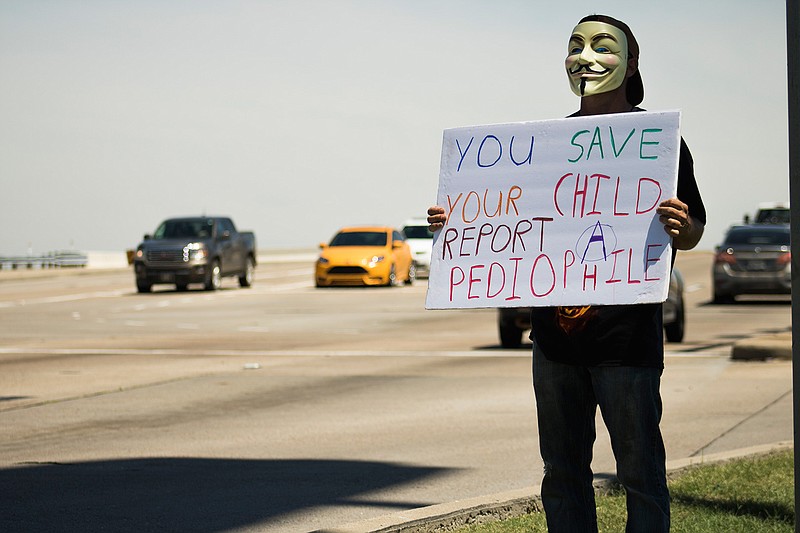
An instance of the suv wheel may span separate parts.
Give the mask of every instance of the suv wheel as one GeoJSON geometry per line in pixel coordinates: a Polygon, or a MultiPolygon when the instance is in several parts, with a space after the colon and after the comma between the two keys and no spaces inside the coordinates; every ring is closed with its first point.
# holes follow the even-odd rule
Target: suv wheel
{"type": "Polygon", "coordinates": [[[501,347],[508,349],[515,349],[521,347],[523,330],[514,324],[512,323],[506,323],[500,322],[498,325],[500,341],[501,340],[501,347]]]}
{"type": "Polygon", "coordinates": [[[685,312],[683,299],[681,298],[678,303],[675,322],[670,323],[665,325],[664,329],[666,338],[668,342],[672,342],[679,343],[683,341],[685,330],[685,312]]]}

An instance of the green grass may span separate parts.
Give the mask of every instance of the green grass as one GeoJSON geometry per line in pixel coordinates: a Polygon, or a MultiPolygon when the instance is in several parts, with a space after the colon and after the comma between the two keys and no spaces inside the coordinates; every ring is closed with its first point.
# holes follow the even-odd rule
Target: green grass
{"type": "MultiPolygon", "coordinates": [[[[692,467],[669,481],[671,496],[672,533],[706,533],[715,531],[729,533],[792,533],[794,529],[794,493],[793,476],[794,462],[792,450],[785,450],[763,456],[740,459],[725,463],[692,467]]],[[[543,513],[533,513],[506,520],[461,528],[459,533],[534,533],[547,531],[543,513]]],[[[597,496],[599,532],[611,533],[625,531],[625,494],[621,489],[607,496],[597,496]]]]}

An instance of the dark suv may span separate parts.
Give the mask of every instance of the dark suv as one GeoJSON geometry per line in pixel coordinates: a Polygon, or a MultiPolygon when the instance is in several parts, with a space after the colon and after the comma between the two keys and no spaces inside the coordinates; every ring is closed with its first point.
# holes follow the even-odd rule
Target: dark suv
{"type": "Polygon", "coordinates": [[[786,224],[761,224],[737,225],[729,227],[722,243],[717,247],[712,271],[713,279],[713,303],[732,303],[738,294],[791,294],[791,271],[790,226],[786,224]]]}
{"type": "MultiPolygon", "coordinates": [[[[668,297],[663,306],[663,319],[665,336],[668,342],[682,342],[685,331],[684,282],[678,269],[673,268],[670,280],[668,297]]],[[[501,344],[503,348],[517,348],[521,346],[523,334],[531,328],[529,307],[521,307],[517,308],[499,308],[497,316],[498,320],[498,331],[501,344]]]]}

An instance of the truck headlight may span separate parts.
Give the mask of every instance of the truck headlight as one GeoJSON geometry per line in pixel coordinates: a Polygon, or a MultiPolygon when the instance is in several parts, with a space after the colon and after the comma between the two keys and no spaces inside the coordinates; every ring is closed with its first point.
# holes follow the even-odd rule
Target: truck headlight
{"type": "Polygon", "coordinates": [[[202,260],[207,257],[207,249],[205,244],[201,243],[191,243],[184,247],[183,252],[183,261],[189,261],[202,260]]]}

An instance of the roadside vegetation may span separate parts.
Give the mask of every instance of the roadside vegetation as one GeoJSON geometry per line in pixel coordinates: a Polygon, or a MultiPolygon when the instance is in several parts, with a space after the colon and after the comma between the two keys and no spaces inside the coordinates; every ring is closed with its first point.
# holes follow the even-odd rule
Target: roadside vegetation
{"type": "MultiPolygon", "coordinates": [[[[677,533],[707,533],[711,531],[723,531],[727,533],[790,533],[794,531],[794,508],[793,449],[761,456],[745,458],[719,464],[692,467],[669,481],[672,500],[672,532],[677,533]]],[[[544,513],[533,513],[511,519],[459,529],[458,533],[546,533],[544,513]]],[[[623,490],[619,489],[606,496],[597,496],[599,533],[623,532],[625,528],[625,499],[623,490]]]]}

